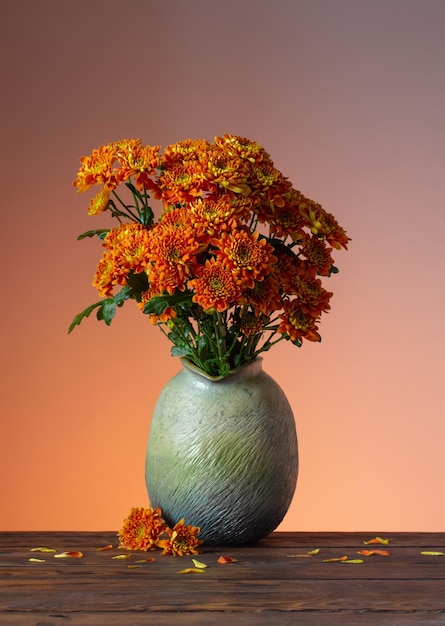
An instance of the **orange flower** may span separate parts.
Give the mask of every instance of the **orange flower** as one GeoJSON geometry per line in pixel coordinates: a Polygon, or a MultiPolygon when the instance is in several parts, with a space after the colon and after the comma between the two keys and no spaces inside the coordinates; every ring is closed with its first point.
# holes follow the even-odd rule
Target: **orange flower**
{"type": "Polygon", "coordinates": [[[275,274],[268,274],[261,282],[256,281],[252,289],[247,289],[242,292],[242,298],[245,304],[249,305],[255,310],[267,316],[271,314],[273,311],[281,309],[281,298],[279,290],[279,282],[275,274]]]}
{"type": "Polygon", "coordinates": [[[311,341],[321,341],[321,338],[317,331],[318,329],[315,323],[314,317],[304,311],[298,301],[295,299],[285,301],[283,305],[283,314],[280,316],[282,320],[277,330],[278,333],[284,334],[288,335],[290,340],[300,346],[303,339],[307,339],[311,341]]]}
{"type": "Polygon", "coordinates": [[[124,181],[134,176],[138,187],[141,188],[148,180],[148,176],[156,174],[156,169],[159,164],[159,146],[142,146],[140,139],[132,140],[125,140],[115,143],[116,155],[120,163],[121,167],[118,173],[118,177],[119,181],[124,181]]]}
{"type": "Polygon", "coordinates": [[[202,184],[204,179],[203,168],[197,161],[186,161],[182,163],[173,162],[163,169],[159,177],[159,189],[162,198],[167,205],[171,205],[190,201],[203,194],[202,184]]]}
{"type": "Polygon", "coordinates": [[[116,169],[112,167],[116,158],[116,151],[112,143],[105,146],[100,146],[97,150],[96,148],[90,156],[85,156],[80,159],[82,165],[78,172],[76,179],[73,182],[73,186],[77,187],[77,192],[84,192],[92,186],[98,184],[104,184],[108,189],[112,189],[116,187],[118,183],[116,177],[116,169]]]}
{"type": "Polygon", "coordinates": [[[188,287],[194,290],[193,302],[197,303],[205,310],[215,309],[221,312],[226,310],[239,301],[240,293],[239,286],[235,280],[232,272],[224,267],[214,259],[207,260],[204,267],[201,266],[197,268],[198,278],[193,279],[188,282],[188,287]]]}
{"type": "Polygon", "coordinates": [[[301,254],[306,258],[308,265],[308,270],[313,272],[314,275],[317,274],[324,276],[329,276],[330,274],[333,261],[331,254],[332,248],[327,247],[323,240],[313,236],[306,235],[301,247],[301,254]]]}
{"type": "Polygon", "coordinates": [[[238,156],[252,163],[257,163],[264,160],[270,160],[270,156],[260,144],[247,138],[227,134],[225,134],[221,137],[215,137],[214,140],[215,145],[231,156],[238,156]]]}
{"type": "Polygon", "coordinates": [[[226,189],[229,189],[237,193],[244,193],[248,195],[250,189],[246,182],[248,174],[247,164],[243,162],[241,158],[235,156],[216,148],[207,155],[207,159],[205,176],[207,181],[214,185],[218,185],[226,189]]]}
{"type": "Polygon", "coordinates": [[[162,160],[164,165],[170,162],[183,162],[189,160],[203,161],[209,146],[208,142],[203,139],[191,140],[193,139],[187,139],[167,146],[164,151],[162,160]]]}
{"type": "Polygon", "coordinates": [[[113,287],[117,284],[126,285],[126,277],[128,272],[123,271],[116,262],[114,254],[108,251],[106,251],[98,263],[92,284],[92,286],[98,290],[101,297],[108,297],[112,295],[113,291],[113,287]]]}
{"type": "Polygon", "coordinates": [[[108,208],[110,197],[110,189],[104,187],[97,195],[90,200],[88,208],[88,215],[95,215],[102,212],[108,208]]]}
{"type": "Polygon", "coordinates": [[[139,550],[146,551],[156,548],[156,544],[161,534],[165,531],[166,527],[165,521],[161,518],[161,510],[158,508],[153,509],[149,508],[138,507],[131,509],[129,516],[125,519],[122,529],[117,533],[120,541],[120,546],[130,550],[139,550]]]}
{"type": "Polygon", "coordinates": [[[176,227],[172,224],[161,222],[151,230],[151,264],[147,271],[149,280],[155,290],[160,293],[165,292],[172,294],[177,290],[184,291],[187,280],[190,276],[195,262],[195,255],[200,251],[201,243],[195,236],[191,229],[184,230],[176,227]]]}
{"type": "Polygon", "coordinates": [[[298,295],[298,301],[301,307],[302,311],[309,314],[314,317],[319,317],[322,312],[327,312],[330,308],[329,301],[333,294],[334,293],[326,291],[323,287],[320,279],[314,279],[304,280],[298,277],[295,283],[295,291],[289,292],[298,295]]]}
{"type": "Polygon", "coordinates": [[[234,216],[237,211],[237,207],[226,195],[220,198],[206,197],[208,198],[199,198],[189,203],[188,209],[195,219],[195,223],[200,224],[202,229],[209,237],[213,237],[223,231],[235,228],[238,222],[234,216]]]}
{"type": "Polygon", "coordinates": [[[199,554],[198,548],[203,542],[196,537],[200,531],[199,527],[184,524],[184,519],[182,519],[171,529],[167,528],[168,539],[158,541],[158,546],[163,548],[163,554],[166,555],[182,556],[199,554]]]}
{"type": "Polygon", "coordinates": [[[271,270],[271,266],[278,260],[273,254],[274,249],[263,236],[261,239],[258,231],[252,232],[246,229],[238,230],[234,229],[230,234],[223,233],[219,239],[212,240],[212,243],[220,249],[213,252],[224,266],[233,272],[242,287],[253,289],[256,281],[261,281],[271,270]]]}

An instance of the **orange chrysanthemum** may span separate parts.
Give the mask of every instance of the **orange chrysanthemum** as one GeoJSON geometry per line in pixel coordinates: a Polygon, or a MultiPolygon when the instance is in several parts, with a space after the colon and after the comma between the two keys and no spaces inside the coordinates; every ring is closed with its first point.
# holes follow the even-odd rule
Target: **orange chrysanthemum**
{"type": "Polygon", "coordinates": [[[199,554],[198,547],[204,542],[196,537],[200,531],[199,527],[184,524],[184,519],[182,519],[171,529],[167,528],[168,539],[159,541],[158,546],[163,548],[163,555],[169,555],[180,556],[195,555],[199,554]]]}
{"type": "Polygon", "coordinates": [[[159,165],[159,146],[143,146],[139,138],[134,140],[125,140],[115,143],[116,155],[121,166],[118,175],[119,182],[127,180],[131,177],[134,177],[137,185],[141,189],[148,181],[148,176],[156,174],[156,169],[159,165]]]}
{"type": "Polygon", "coordinates": [[[162,161],[163,165],[173,162],[182,162],[190,160],[204,161],[206,153],[209,147],[209,145],[207,141],[203,139],[191,140],[193,139],[187,139],[182,141],[177,142],[166,147],[163,154],[162,161]]]}
{"type": "Polygon", "coordinates": [[[256,231],[252,233],[247,229],[234,230],[230,233],[223,233],[220,238],[211,241],[217,248],[214,253],[224,266],[230,270],[237,278],[242,288],[253,288],[256,281],[261,281],[271,271],[272,265],[278,260],[273,254],[274,249],[267,241],[264,237],[260,238],[260,233],[256,231]]]}
{"type": "Polygon", "coordinates": [[[105,146],[101,146],[93,151],[90,156],[83,156],[80,160],[82,165],[78,172],[77,176],[73,183],[78,192],[83,192],[95,185],[102,184],[109,189],[113,189],[117,186],[118,182],[116,178],[116,168],[113,167],[116,159],[116,150],[113,143],[105,146]]]}
{"type": "Polygon", "coordinates": [[[270,160],[270,156],[260,144],[247,138],[226,134],[225,134],[221,137],[215,137],[214,140],[215,145],[231,156],[237,156],[252,163],[257,163],[261,161],[265,161],[270,160]]]}
{"type": "Polygon", "coordinates": [[[177,290],[183,291],[187,280],[190,276],[195,263],[195,256],[200,250],[202,245],[191,229],[179,228],[167,221],[161,222],[151,230],[151,264],[147,271],[150,283],[153,283],[153,288],[160,293],[165,292],[172,294],[177,290]]]}
{"type": "Polygon", "coordinates": [[[265,277],[262,281],[255,283],[253,288],[244,290],[242,293],[242,298],[244,303],[251,306],[255,310],[267,316],[273,312],[281,308],[280,284],[276,275],[271,273],[265,277]]]}
{"type": "Polygon", "coordinates": [[[108,297],[112,295],[114,286],[118,284],[125,285],[128,272],[123,270],[116,262],[115,255],[109,251],[106,251],[98,263],[92,284],[98,291],[101,297],[108,297]]]}
{"type": "Polygon", "coordinates": [[[320,279],[315,279],[303,280],[298,277],[295,282],[295,291],[291,292],[298,296],[298,301],[302,310],[303,311],[315,317],[319,317],[321,313],[329,311],[330,307],[329,301],[333,294],[324,289],[320,279]]]}
{"type": "Polygon", "coordinates": [[[190,201],[197,197],[201,196],[203,192],[203,184],[204,176],[203,167],[197,161],[186,161],[182,162],[174,162],[165,167],[160,174],[158,183],[161,197],[166,205],[172,205],[176,203],[182,203],[190,201]]]}
{"type": "Polygon", "coordinates": [[[248,173],[247,163],[235,155],[231,155],[219,149],[215,149],[207,155],[207,159],[205,176],[207,181],[213,185],[218,185],[226,189],[239,193],[250,194],[250,187],[246,184],[248,173]]]}
{"type": "Polygon", "coordinates": [[[109,205],[110,195],[110,189],[103,187],[99,193],[90,200],[88,207],[88,215],[95,215],[102,212],[107,209],[109,205]]]}
{"type": "Polygon", "coordinates": [[[285,301],[283,305],[283,314],[280,316],[282,320],[277,330],[278,333],[287,335],[292,342],[300,344],[304,338],[313,341],[319,341],[321,340],[315,318],[303,310],[297,299],[285,301]]]}
{"type": "Polygon", "coordinates": [[[195,226],[199,225],[206,234],[208,239],[224,231],[235,228],[238,224],[236,216],[237,208],[235,204],[230,201],[230,198],[224,196],[220,198],[206,197],[208,198],[199,198],[189,203],[188,210],[194,218],[195,226]]]}
{"type": "Polygon", "coordinates": [[[165,531],[167,526],[161,515],[160,507],[154,509],[148,508],[139,507],[131,509],[129,516],[125,519],[122,529],[117,533],[120,541],[120,546],[129,550],[138,550],[145,551],[155,549],[160,536],[165,531]]]}
{"type": "Polygon", "coordinates": [[[331,268],[333,264],[333,260],[331,254],[332,248],[327,247],[324,241],[314,236],[306,236],[301,247],[301,253],[306,259],[308,266],[308,270],[314,274],[318,274],[322,276],[329,276],[331,272],[331,268]]]}
{"type": "Polygon", "coordinates": [[[188,281],[188,287],[194,291],[193,301],[207,310],[214,309],[221,312],[226,310],[239,301],[240,291],[238,284],[234,277],[232,272],[224,267],[214,259],[207,260],[204,267],[200,266],[197,269],[198,277],[188,281]]]}

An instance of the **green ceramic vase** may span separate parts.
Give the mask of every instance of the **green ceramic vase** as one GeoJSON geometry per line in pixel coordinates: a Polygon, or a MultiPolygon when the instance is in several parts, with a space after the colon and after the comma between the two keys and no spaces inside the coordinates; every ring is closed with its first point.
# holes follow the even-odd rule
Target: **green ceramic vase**
{"type": "Polygon", "coordinates": [[[189,524],[201,527],[200,538],[208,545],[239,545],[256,542],[277,528],[288,510],[295,490],[298,472],[298,448],[294,417],[288,401],[280,386],[262,369],[262,358],[240,368],[223,379],[213,379],[183,359],[183,369],[163,388],[156,405],[152,419],[146,457],[146,483],[151,506],[161,508],[165,520],[172,526],[182,518],[189,524]]]}

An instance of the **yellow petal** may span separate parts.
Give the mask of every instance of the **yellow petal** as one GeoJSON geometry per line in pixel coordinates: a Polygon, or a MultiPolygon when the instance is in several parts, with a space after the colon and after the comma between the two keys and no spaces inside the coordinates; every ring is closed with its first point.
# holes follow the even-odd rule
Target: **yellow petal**
{"type": "Polygon", "coordinates": [[[67,552],[63,552],[58,554],[54,554],[54,558],[81,558],[83,555],[83,553],[78,551],[69,551],[67,552]]]}
{"type": "Polygon", "coordinates": [[[318,554],[320,551],[320,549],[315,549],[307,553],[309,556],[313,556],[318,554]]]}
{"type": "Polygon", "coordinates": [[[444,552],[432,551],[423,551],[422,550],[421,555],[434,556],[445,556],[445,554],[444,552]]]}
{"type": "Polygon", "coordinates": [[[141,566],[143,565],[128,565],[127,567],[130,569],[139,568],[143,567],[141,566]]]}
{"type": "Polygon", "coordinates": [[[342,561],[344,563],[359,564],[364,562],[363,559],[347,559],[342,561]]]}
{"type": "Polygon", "coordinates": [[[327,559],[323,560],[323,562],[336,562],[349,560],[347,556],[341,556],[343,557],[339,557],[327,559]]]}
{"type": "Polygon", "coordinates": [[[198,573],[203,574],[205,573],[203,569],[195,568],[187,568],[178,572],[178,574],[179,574],[198,573]]]}
{"type": "Polygon", "coordinates": [[[132,558],[132,554],[120,554],[112,557],[112,559],[118,560],[129,559],[127,558],[132,558]]]}
{"type": "Polygon", "coordinates": [[[154,562],[155,560],[155,558],[151,557],[144,559],[139,559],[134,562],[138,563],[149,562],[154,562]]]}
{"type": "Polygon", "coordinates": [[[46,562],[45,559],[31,558],[29,558],[29,562],[42,563],[46,562]]]}
{"type": "Polygon", "coordinates": [[[200,569],[204,569],[208,567],[207,564],[201,562],[195,559],[192,559],[193,562],[196,568],[200,569]]]}
{"type": "Polygon", "coordinates": [[[55,553],[56,551],[56,549],[49,548],[43,547],[35,547],[37,548],[33,548],[29,551],[33,552],[50,553],[55,553]]]}

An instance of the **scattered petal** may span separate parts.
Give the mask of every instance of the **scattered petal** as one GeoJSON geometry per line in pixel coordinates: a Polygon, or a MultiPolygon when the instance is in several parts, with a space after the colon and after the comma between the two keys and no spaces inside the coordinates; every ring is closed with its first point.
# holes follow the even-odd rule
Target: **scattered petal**
{"type": "Polygon", "coordinates": [[[365,562],[362,560],[364,559],[345,559],[347,560],[342,560],[343,563],[358,564],[365,562]]]}
{"type": "Polygon", "coordinates": [[[218,558],[217,562],[221,564],[226,564],[228,563],[237,562],[237,559],[234,559],[228,556],[222,555],[218,558]]]}
{"type": "Polygon", "coordinates": [[[155,560],[155,558],[151,557],[144,559],[139,559],[134,562],[138,563],[149,562],[154,562],[155,560]]]}
{"type": "Polygon", "coordinates": [[[445,554],[444,552],[432,551],[423,551],[422,550],[421,555],[432,556],[445,556],[445,554]]]}
{"type": "Polygon", "coordinates": [[[343,556],[341,557],[337,557],[323,560],[323,562],[337,562],[341,561],[343,562],[348,560],[348,558],[347,556],[343,556]]]}
{"type": "Polygon", "coordinates": [[[359,550],[357,553],[361,555],[369,557],[369,556],[376,555],[388,557],[390,555],[389,551],[385,550],[359,550]]]}
{"type": "Polygon", "coordinates": [[[142,565],[128,565],[127,567],[130,569],[141,568],[142,568],[142,565]]]}
{"type": "Polygon", "coordinates": [[[362,542],[366,545],[377,544],[382,544],[386,545],[389,544],[389,539],[383,539],[380,537],[376,537],[368,541],[364,541],[362,542]]]}
{"type": "Polygon", "coordinates": [[[44,559],[33,558],[29,558],[29,562],[39,563],[43,563],[47,561],[44,559]]]}
{"type": "Polygon", "coordinates": [[[83,553],[79,551],[66,551],[68,552],[63,552],[58,554],[54,554],[54,558],[79,558],[83,557],[83,553]]]}
{"type": "Polygon", "coordinates": [[[112,557],[112,559],[118,560],[129,559],[127,558],[132,558],[133,555],[131,554],[120,554],[112,557]]]}
{"type": "Polygon", "coordinates": [[[49,548],[43,547],[35,547],[37,548],[33,548],[29,551],[33,552],[50,553],[55,553],[56,551],[56,549],[49,548]]]}
{"type": "Polygon", "coordinates": [[[193,562],[196,568],[200,569],[204,569],[208,567],[207,564],[201,562],[195,559],[192,559],[193,562]]]}
{"type": "Polygon", "coordinates": [[[205,573],[203,569],[201,568],[186,568],[178,572],[178,574],[199,573],[201,574],[205,573]]]}
{"type": "Polygon", "coordinates": [[[113,545],[111,544],[110,544],[100,547],[97,548],[96,551],[104,551],[109,550],[113,548],[113,545]]]}
{"type": "Polygon", "coordinates": [[[317,548],[317,549],[312,550],[307,553],[309,556],[313,556],[318,554],[320,551],[321,550],[317,548]]]}

